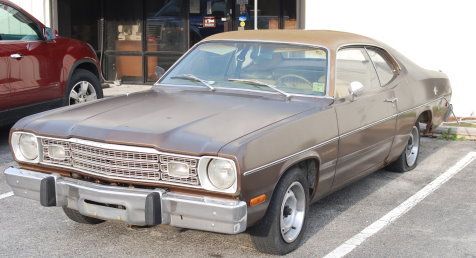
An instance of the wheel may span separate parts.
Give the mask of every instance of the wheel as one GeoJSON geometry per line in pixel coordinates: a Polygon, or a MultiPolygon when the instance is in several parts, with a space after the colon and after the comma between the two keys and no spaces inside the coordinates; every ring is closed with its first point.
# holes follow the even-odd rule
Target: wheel
{"type": "Polygon", "coordinates": [[[301,244],[307,219],[307,214],[309,202],[309,195],[305,173],[299,169],[292,169],[281,179],[274,193],[264,218],[255,226],[250,231],[253,243],[259,251],[270,254],[283,255],[291,252],[298,248],[301,244]]]}
{"type": "Polygon", "coordinates": [[[99,79],[91,72],[87,70],[81,69],[77,69],[73,74],[69,82],[68,87],[65,93],[64,100],[64,105],[66,106],[95,100],[103,97],[103,93],[99,79]]]}
{"type": "Polygon", "coordinates": [[[386,169],[390,171],[397,172],[405,172],[413,170],[417,166],[419,153],[420,149],[420,131],[418,123],[413,126],[411,132],[410,137],[406,146],[404,150],[397,160],[387,166],[386,169]]]}
{"type": "Polygon", "coordinates": [[[99,219],[86,216],[83,215],[79,213],[80,212],[69,208],[65,206],[62,206],[63,210],[66,216],[73,221],[83,224],[88,224],[92,225],[99,224],[105,222],[104,220],[99,219]]]}

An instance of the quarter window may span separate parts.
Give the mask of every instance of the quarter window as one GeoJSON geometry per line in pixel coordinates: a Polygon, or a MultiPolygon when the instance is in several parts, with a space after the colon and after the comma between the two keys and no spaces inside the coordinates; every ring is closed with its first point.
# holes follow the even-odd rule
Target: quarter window
{"type": "Polygon", "coordinates": [[[367,47],[367,51],[374,65],[380,80],[381,86],[384,86],[388,84],[395,76],[394,70],[387,60],[382,54],[381,51],[375,50],[367,47]]]}
{"type": "Polygon", "coordinates": [[[40,39],[39,35],[40,35],[37,25],[26,16],[22,13],[15,9],[9,6],[0,3],[0,40],[11,40],[32,41],[40,39]]]}
{"type": "Polygon", "coordinates": [[[364,91],[367,91],[380,88],[380,84],[376,73],[372,63],[364,48],[346,48],[341,50],[337,53],[336,66],[336,71],[335,94],[336,98],[346,98],[349,94],[349,87],[352,82],[357,81],[364,85],[364,91]]]}

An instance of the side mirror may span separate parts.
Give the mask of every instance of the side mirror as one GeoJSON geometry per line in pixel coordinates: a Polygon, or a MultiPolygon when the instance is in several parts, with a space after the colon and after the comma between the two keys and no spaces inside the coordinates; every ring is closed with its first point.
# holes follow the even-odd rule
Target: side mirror
{"type": "Polygon", "coordinates": [[[164,75],[166,70],[163,68],[159,66],[156,66],[156,70],[155,73],[157,77],[157,79],[159,79],[164,75]]]}
{"type": "Polygon", "coordinates": [[[48,27],[45,27],[43,30],[43,34],[46,41],[52,41],[56,39],[56,34],[54,30],[48,27]]]}
{"type": "Polygon", "coordinates": [[[358,81],[354,81],[350,83],[349,89],[349,93],[351,97],[351,100],[354,101],[356,96],[357,97],[360,96],[363,92],[364,85],[360,82],[358,81]]]}

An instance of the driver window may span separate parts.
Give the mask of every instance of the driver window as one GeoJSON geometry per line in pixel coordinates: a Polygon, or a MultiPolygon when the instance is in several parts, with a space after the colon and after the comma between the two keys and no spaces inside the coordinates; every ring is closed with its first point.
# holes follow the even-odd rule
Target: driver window
{"type": "Polygon", "coordinates": [[[31,41],[40,40],[40,34],[37,25],[22,13],[15,9],[9,6],[0,3],[0,40],[10,40],[27,41],[31,41]]]}
{"type": "Polygon", "coordinates": [[[337,53],[336,64],[336,71],[335,94],[336,99],[344,98],[350,95],[349,88],[351,82],[358,81],[364,85],[364,91],[367,91],[380,88],[380,84],[376,73],[372,63],[369,58],[364,48],[344,48],[337,53]]]}

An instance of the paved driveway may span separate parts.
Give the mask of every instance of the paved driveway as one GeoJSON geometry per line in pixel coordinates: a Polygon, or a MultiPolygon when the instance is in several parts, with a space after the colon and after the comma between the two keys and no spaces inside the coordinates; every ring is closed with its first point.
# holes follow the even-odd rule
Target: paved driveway
{"type": "MultiPolygon", "coordinates": [[[[214,257],[261,256],[253,247],[248,234],[229,236],[191,230],[183,230],[165,226],[146,228],[130,227],[120,222],[108,222],[95,226],[80,225],[68,220],[59,208],[43,208],[37,202],[15,197],[0,198],[0,256],[156,256],[193,257],[210,256],[214,257]]],[[[295,257],[322,257],[330,252],[393,209],[445,172],[466,154],[476,150],[476,142],[451,142],[425,138],[423,142],[420,164],[413,172],[402,174],[380,171],[312,205],[310,211],[310,222],[303,246],[289,256],[295,257]]],[[[371,236],[359,246],[349,253],[349,257],[476,257],[476,161],[473,161],[442,186],[393,223],[371,236]]],[[[8,135],[4,128],[0,134],[0,172],[9,166],[14,165],[6,143],[8,135]]],[[[2,173],[0,173],[0,194],[11,192],[2,173]]]]}

